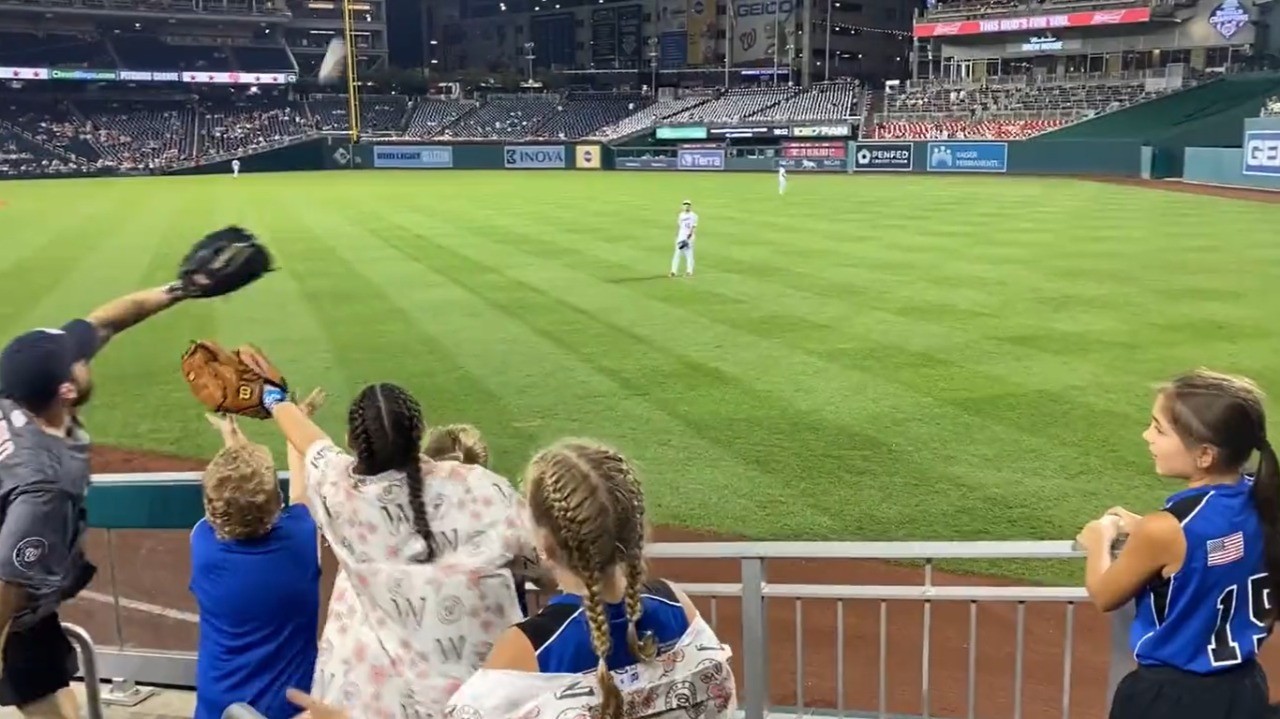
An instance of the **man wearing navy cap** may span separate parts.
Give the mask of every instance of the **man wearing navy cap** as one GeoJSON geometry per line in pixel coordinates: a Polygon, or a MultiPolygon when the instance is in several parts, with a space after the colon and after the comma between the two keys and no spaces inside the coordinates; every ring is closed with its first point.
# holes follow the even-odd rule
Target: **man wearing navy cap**
{"type": "Polygon", "coordinates": [[[79,710],[69,682],[78,669],[75,651],[63,633],[57,613],[59,604],[79,593],[92,579],[97,569],[86,559],[81,544],[86,528],[84,503],[90,478],[90,440],[77,414],[93,391],[88,362],[116,334],[179,302],[184,297],[181,285],[176,283],[127,295],[57,329],[36,329],[14,338],[0,353],[0,641],[3,645],[0,675],[0,706],[17,706],[26,717],[79,717],[79,710]]]}

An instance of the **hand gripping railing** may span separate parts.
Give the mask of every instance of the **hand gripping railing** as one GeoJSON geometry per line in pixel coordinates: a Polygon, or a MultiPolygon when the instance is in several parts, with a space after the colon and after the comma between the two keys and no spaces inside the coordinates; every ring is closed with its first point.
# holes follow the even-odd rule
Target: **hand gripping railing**
{"type": "Polygon", "coordinates": [[[103,719],[103,712],[101,700],[101,691],[96,654],[93,642],[87,631],[76,625],[68,623],[62,623],[61,627],[66,636],[77,646],[81,659],[80,663],[84,681],[86,709],[88,719],[103,719]]]}

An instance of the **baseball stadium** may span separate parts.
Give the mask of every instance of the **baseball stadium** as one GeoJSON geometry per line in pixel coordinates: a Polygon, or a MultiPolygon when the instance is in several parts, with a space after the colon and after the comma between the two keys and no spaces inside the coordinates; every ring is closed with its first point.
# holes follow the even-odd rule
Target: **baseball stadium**
{"type": "MultiPolygon", "coordinates": [[[[1148,669],[1141,622],[1169,631],[1171,568],[1115,602],[1099,600],[1096,561],[1119,572],[1148,542],[1118,509],[1182,521],[1187,563],[1193,561],[1192,516],[1175,512],[1180,484],[1151,435],[1187,372],[1208,367],[1280,393],[1280,336],[1280,25],[1271,0],[596,0],[0,0],[0,288],[0,322],[15,345],[95,326],[91,376],[93,392],[74,371],[61,379],[67,426],[92,436],[88,483],[66,493],[80,518],[67,553],[91,567],[73,591],[57,579],[54,625],[72,646],[70,680],[38,692],[27,652],[38,592],[21,574],[51,556],[22,529],[25,461],[34,426],[17,375],[0,365],[0,602],[1,717],[405,717],[613,717],[604,685],[505,711],[420,698],[371,706],[352,698],[397,679],[321,678],[338,629],[366,622],[382,647],[385,617],[346,596],[367,590],[369,566],[413,565],[407,592],[437,606],[436,543],[421,526],[449,524],[447,483],[477,478],[516,490],[523,537],[556,572],[574,563],[537,497],[577,470],[643,488],[625,509],[636,551],[617,543],[627,566],[625,627],[681,602],[630,605],[642,573],[691,603],[684,641],[703,623],[724,652],[723,674],[699,664],[682,699],[668,677],[653,707],[624,685],[629,717],[1061,719],[1171,715],[1117,712],[1122,683],[1148,669]],[[280,614],[312,614],[304,686],[322,705],[269,707],[226,681],[238,656],[205,652],[235,612],[211,614],[210,583],[280,614]],[[339,500],[389,471],[408,487],[402,527],[433,559],[388,559],[339,531],[321,468],[351,448],[339,500]],[[306,592],[284,572],[252,580],[247,548],[276,535],[296,504],[320,544],[318,606],[288,604],[306,592]],[[236,444],[266,447],[271,491],[258,500],[215,479],[236,444]],[[471,425],[486,451],[420,461],[418,446],[445,425],[471,425]],[[219,521],[257,500],[271,509],[261,537],[234,540],[219,521]],[[411,441],[414,469],[365,461],[379,413],[390,446],[411,441]],[[322,406],[292,403],[316,386],[328,395],[322,406]],[[389,392],[412,426],[397,434],[389,392]],[[1145,620],[1141,598],[1168,583],[1145,620]],[[212,580],[206,551],[229,563],[212,580]]],[[[1223,642],[1257,652],[1232,666],[1280,670],[1256,582],[1248,576],[1255,642],[1239,637],[1233,605],[1208,597],[1214,679],[1223,642]]],[[[1276,461],[1251,384],[1230,380],[1257,428],[1232,472],[1257,490],[1276,461]]],[[[515,580],[525,623],[542,620],[573,590],[529,578],[502,567],[515,580]]],[[[1209,537],[1207,567],[1241,567],[1263,556],[1255,540],[1209,537]]],[[[694,644],[646,659],[625,631],[636,667],[677,671],[694,644]]],[[[615,672],[591,625],[589,675],[615,672]]],[[[502,669],[491,631],[469,672],[502,669]]],[[[246,687],[264,682],[262,667],[241,672],[246,687]]]]}

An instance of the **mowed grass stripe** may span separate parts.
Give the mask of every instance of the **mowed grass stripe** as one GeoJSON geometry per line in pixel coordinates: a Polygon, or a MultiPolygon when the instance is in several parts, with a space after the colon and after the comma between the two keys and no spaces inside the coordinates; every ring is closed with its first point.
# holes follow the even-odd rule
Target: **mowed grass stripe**
{"type": "MultiPolygon", "coordinates": [[[[616,386],[594,376],[588,367],[547,356],[570,352],[541,352],[540,338],[526,339],[506,325],[518,327],[504,310],[499,310],[496,318],[479,325],[474,323],[458,326],[456,335],[449,335],[447,350],[468,358],[467,367],[481,377],[507,386],[515,373],[537,371],[541,373],[521,377],[525,384],[536,382],[522,392],[502,391],[501,397],[528,408],[517,418],[504,418],[493,409],[504,404],[492,395],[458,391],[458,387],[447,385],[438,388],[447,397],[451,391],[462,403],[457,417],[478,423],[490,437],[504,438],[516,435],[515,451],[498,453],[499,464],[514,473],[535,447],[520,430],[531,425],[542,443],[561,436],[594,435],[627,448],[640,447],[642,463],[657,455],[657,463],[667,465],[675,463],[653,442],[654,432],[663,433],[663,421],[616,386]],[[483,344],[509,338],[517,341],[500,355],[483,344]],[[643,428],[638,436],[632,428],[643,428]]],[[[657,509],[670,504],[673,521],[693,523],[707,508],[684,501],[689,491],[697,490],[702,476],[729,476],[748,482],[762,481],[737,467],[724,468],[725,460],[696,447],[686,459],[707,472],[681,478],[678,483],[657,482],[652,498],[657,509]]],[[[392,275],[420,275],[405,283],[404,301],[412,302],[419,289],[453,283],[458,273],[446,270],[427,282],[421,281],[419,266],[399,263],[386,273],[378,273],[387,282],[395,281],[392,275]]],[[[464,301],[431,305],[439,308],[427,325],[431,331],[449,332],[449,318],[462,314],[474,319],[476,312],[464,301]]],[[[378,225],[375,234],[384,244],[401,237],[400,230],[378,225]]],[[[405,241],[416,244],[413,230],[404,232],[405,241]]],[[[441,267],[440,256],[432,256],[431,268],[441,267]]],[[[365,245],[365,250],[379,254],[378,248],[365,245]]],[[[673,427],[665,436],[675,436],[679,429],[673,427]]],[[[435,371],[433,357],[425,370],[435,371]]]]}
{"type": "MultiPolygon", "coordinates": [[[[685,345],[682,341],[679,348],[665,346],[666,353],[677,357],[656,365],[663,375],[703,389],[710,387],[719,396],[728,396],[748,407],[760,407],[765,415],[790,416],[787,426],[801,436],[777,436],[777,440],[788,443],[792,452],[791,456],[775,447],[764,447],[765,457],[755,457],[753,463],[779,473],[777,481],[786,483],[790,490],[799,492],[806,481],[817,481],[821,486],[818,491],[825,493],[829,491],[832,483],[841,480],[839,469],[830,468],[816,468],[811,464],[802,466],[803,460],[816,454],[865,451],[874,453],[883,443],[879,438],[857,437],[859,432],[866,433],[866,428],[838,424],[825,417],[814,417],[812,422],[796,421],[796,415],[804,411],[796,405],[779,405],[779,401],[745,385],[726,373],[740,373],[742,368],[734,366],[713,369],[691,358],[698,344],[685,345]],[[819,446],[809,446],[805,441],[817,439],[819,446]],[[797,475],[808,474],[808,478],[797,475]]],[[[608,311],[608,316],[626,324],[628,331],[596,317],[596,322],[613,335],[624,335],[631,345],[622,349],[621,354],[635,356],[646,349],[649,344],[660,346],[667,344],[657,337],[641,337],[636,335],[648,335],[651,325],[631,321],[623,304],[612,304],[597,296],[597,308],[608,311]]],[[[753,373],[775,378],[793,378],[800,387],[805,387],[805,377],[799,362],[785,371],[775,372],[773,367],[763,367],[757,364],[752,367],[753,373]]],[[[564,304],[569,301],[546,297],[526,278],[525,287],[538,296],[530,296],[521,304],[532,307],[536,301],[557,304],[557,311],[566,311],[564,304]]],[[[737,356],[735,349],[744,354],[750,351],[750,346],[763,347],[757,342],[725,342],[723,333],[715,341],[727,350],[724,354],[731,358],[737,356]]],[[[529,272],[534,272],[544,280],[541,284],[549,283],[558,287],[576,287],[572,282],[561,282],[550,267],[530,267],[529,272]]],[[[784,390],[790,400],[810,403],[812,397],[821,397],[817,387],[799,391],[793,385],[784,390]],[[807,393],[810,397],[799,397],[807,393]]],[[[477,261],[474,265],[453,276],[478,277],[493,277],[495,270],[477,261]]],[[[592,346],[617,344],[621,339],[607,336],[602,332],[600,337],[588,335],[581,338],[592,346]]],[[[911,404],[911,400],[924,400],[899,391],[891,404],[896,412],[911,404]]],[[[693,432],[707,433],[700,422],[678,410],[672,409],[693,432]]],[[[754,358],[759,361],[761,357],[779,353],[787,355],[788,349],[762,349],[754,358]]],[[[678,320],[672,326],[686,329],[699,323],[678,320]]],[[[646,366],[654,365],[657,360],[645,354],[642,358],[646,366]]],[[[586,313],[588,309],[577,303],[571,303],[572,310],[586,313]]],[[[540,317],[550,314],[550,310],[530,313],[529,317],[540,317]]],[[[723,425],[730,418],[718,417],[717,424],[723,425]]],[[[710,328],[705,328],[706,332],[699,336],[716,335],[710,328]]],[[[931,474],[935,467],[930,466],[921,475],[931,474]]],[[[575,293],[571,290],[567,290],[560,297],[575,293]]],[[[1039,454],[1043,455],[1043,447],[1035,447],[1039,454]]],[[[768,437],[760,436],[758,441],[768,441],[768,437]]],[[[919,412],[906,412],[917,417],[919,412]]],[[[843,384],[838,380],[827,384],[843,384]]],[[[743,453],[745,458],[752,459],[751,455],[743,453]]],[[[983,475],[990,470],[983,466],[983,475]]],[[[809,507],[810,520],[813,513],[809,507]]],[[[682,337],[691,337],[686,332],[682,337]]],[[[778,391],[771,385],[770,390],[778,391]]]]}

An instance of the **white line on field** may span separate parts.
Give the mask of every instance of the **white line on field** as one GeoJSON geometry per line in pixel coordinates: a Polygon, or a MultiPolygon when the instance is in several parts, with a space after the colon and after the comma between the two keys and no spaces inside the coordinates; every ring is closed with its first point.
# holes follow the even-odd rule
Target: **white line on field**
{"type": "MultiPolygon", "coordinates": [[[[127,598],[119,598],[118,603],[123,608],[147,613],[189,623],[198,623],[198,614],[179,610],[127,598]]],[[[86,590],[78,593],[77,598],[108,604],[116,604],[116,600],[112,596],[92,591],[86,590]]]]}

